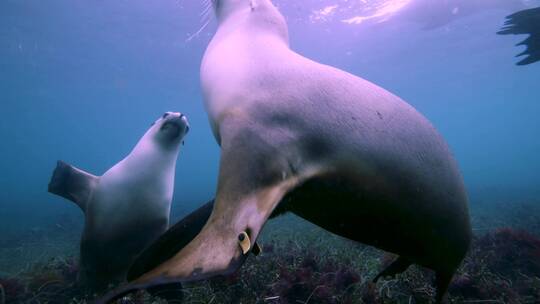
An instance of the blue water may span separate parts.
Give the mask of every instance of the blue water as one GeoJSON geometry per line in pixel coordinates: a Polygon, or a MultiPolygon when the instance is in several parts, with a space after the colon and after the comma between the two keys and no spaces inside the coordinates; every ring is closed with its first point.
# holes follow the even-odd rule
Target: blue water
{"type": "MultiPolygon", "coordinates": [[[[177,214],[192,209],[215,196],[219,149],[212,135],[202,103],[199,82],[199,62],[215,28],[215,21],[193,39],[187,39],[200,28],[202,4],[195,1],[161,1],[1,0],[0,8],[0,230],[23,230],[63,213],[81,214],[76,206],[47,192],[47,185],[58,158],[97,175],[102,173],[126,155],[152,122],[165,111],[180,111],[188,116],[191,127],[178,161],[173,209],[177,214]]],[[[363,77],[402,97],[430,119],[448,141],[458,161],[473,203],[494,199],[515,201],[538,198],[540,186],[540,85],[540,63],[517,67],[513,56],[522,50],[514,45],[525,37],[496,35],[510,9],[485,9],[428,31],[411,19],[365,25],[348,25],[336,18],[327,22],[308,22],[310,13],[334,1],[304,1],[293,4],[277,0],[288,20],[292,48],[305,56],[363,77]]]]}

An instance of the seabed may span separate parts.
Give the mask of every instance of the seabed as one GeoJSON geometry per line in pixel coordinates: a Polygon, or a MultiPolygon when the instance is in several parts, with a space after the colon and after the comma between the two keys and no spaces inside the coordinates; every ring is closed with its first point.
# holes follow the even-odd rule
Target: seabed
{"type": "MultiPolygon", "coordinates": [[[[184,285],[184,298],[176,303],[312,303],[431,303],[435,291],[432,284],[434,277],[431,271],[414,265],[399,277],[382,279],[376,285],[370,281],[379,271],[396,257],[385,252],[335,236],[292,215],[287,215],[268,222],[260,239],[264,252],[257,257],[251,256],[235,275],[184,285]]],[[[448,297],[449,303],[508,303],[513,304],[540,303],[540,205],[532,203],[513,203],[494,203],[472,206],[471,211],[475,236],[469,253],[450,287],[448,297]]],[[[17,303],[91,303],[95,295],[88,295],[76,282],[78,268],[77,261],[79,239],[82,226],[78,219],[64,216],[49,227],[38,227],[21,234],[4,235],[0,241],[0,304],[17,303]]],[[[151,296],[145,292],[137,292],[116,303],[173,303],[151,296]]]]}

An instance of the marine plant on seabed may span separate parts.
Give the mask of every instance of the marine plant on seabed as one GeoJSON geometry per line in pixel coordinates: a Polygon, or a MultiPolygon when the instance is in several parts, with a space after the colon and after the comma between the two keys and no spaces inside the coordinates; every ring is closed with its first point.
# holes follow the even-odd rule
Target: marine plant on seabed
{"type": "Polygon", "coordinates": [[[492,299],[492,303],[540,303],[540,239],[525,231],[508,228],[501,228],[480,237],[475,237],[474,244],[469,255],[464,262],[462,269],[450,288],[450,292],[459,299],[473,298],[478,299],[492,299]]]}
{"type": "MultiPolygon", "coordinates": [[[[286,225],[279,225],[269,231],[270,235],[262,238],[263,252],[260,256],[250,258],[242,268],[231,276],[216,278],[207,281],[185,284],[183,303],[268,303],[272,304],[305,303],[311,304],[324,303],[365,303],[370,304],[393,303],[429,303],[434,293],[432,272],[417,266],[412,266],[404,273],[394,278],[385,278],[374,284],[371,279],[394,259],[394,255],[331,235],[316,227],[297,225],[292,221],[286,225]],[[293,226],[290,232],[280,226],[293,226]]],[[[493,303],[524,304],[540,303],[540,238],[528,232],[509,228],[498,228],[474,237],[471,249],[449,288],[448,303],[493,303]]],[[[37,263],[14,276],[0,276],[0,304],[17,303],[91,303],[91,298],[80,285],[75,283],[78,269],[76,259],[56,257],[43,263],[37,263]]],[[[123,304],[168,303],[150,296],[147,292],[138,292],[117,302],[123,304]]]]}
{"type": "Polygon", "coordinates": [[[16,278],[12,278],[4,279],[0,278],[0,304],[10,303],[17,301],[26,293],[26,289],[22,282],[16,278]]]}
{"type": "MultiPolygon", "coordinates": [[[[433,276],[432,272],[421,267],[414,266],[395,278],[386,278],[375,284],[370,281],[377,272],[396,257],[362,245],[333,249],[337,245],[323,237],[317,242],[310,244],[298,244],[297,239],[277,244],[271,242],[263,246],[263,255],[249,260],[239,272],[228,278],[215,279],[205,282],[189,284],[186,289],[186,303],[202,302],[227,303],[235,299],[244,303],[260,302],[277,303],[429,303],[435,291],[432,285],[433,276]]],[[[540,303],[540,238],[526,232],[507,228],[502,228],[475,238],[470,252],[451,285],[448,296],[449,303],[507,303],[511,304],[540,303]]]]}
{"type": "Polygon", "coordinates": [[[2,295],[0,295],[0,299],[7,303],[67,303],[77,297],[85,295],[76,283],[78,270],[78,266],[73,258],[55,258],[43,263],[37,264],[24,272],[19,274],[15,277],[5,278],[0,278],[0,283],[2,286],[2,295]]]}

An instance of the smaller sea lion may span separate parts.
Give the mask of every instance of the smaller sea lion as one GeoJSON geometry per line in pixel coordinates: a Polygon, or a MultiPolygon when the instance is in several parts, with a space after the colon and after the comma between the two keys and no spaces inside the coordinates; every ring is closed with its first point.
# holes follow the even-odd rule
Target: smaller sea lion
{"type": "Polygon", "coordinates": [[[85,225],[80,246],[80,280],[92,290],[101,290],[111,284],[125,279],[126,272],[136,256],[149,244],[164,232],[168,227],[171,204],[173,193],[176,163],[182,141],[190,128],[186,116],[180,113],[167,112],[155,122],[139,141],[130,154],[99,177],[76,168],[60,160],[49,183],[48,191],[74,202],[85,212],[85,225]]]}

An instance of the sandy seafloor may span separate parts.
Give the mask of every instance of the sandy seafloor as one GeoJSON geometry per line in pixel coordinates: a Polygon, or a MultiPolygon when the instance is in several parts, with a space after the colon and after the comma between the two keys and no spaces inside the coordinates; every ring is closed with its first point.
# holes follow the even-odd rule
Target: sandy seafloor
{"type": "MultiPolygon", "coordinates": [[[[260,238],[264,253],[256,257],[250,257],[241,270],[231,277],[185,285],[183,303],[430,303],[434,293],[432,272],[414,265],[396,278],[386,278],[373,285],[371,280],[383,266],[395,258],[391,254],[335,236],[293,215],[286,215],[270,221],[266,226],[260,238]]],[[[448,300],[452,303],[540,303],[540,205],[535,201],[501,202],[471,203],[471,214],[475,237],[470,251],[450,288],[448,300]]],[[[83,295],[76,283],[78,246],[83,220],[72,215],[58,215],[45,225],[3,235],[0,241],[0,282],[2,286],[1,303],[91,303],[92,296],[83,295]]],[[[144,292],[139,292],[118,303],[168,303],[144,292]]]]}

